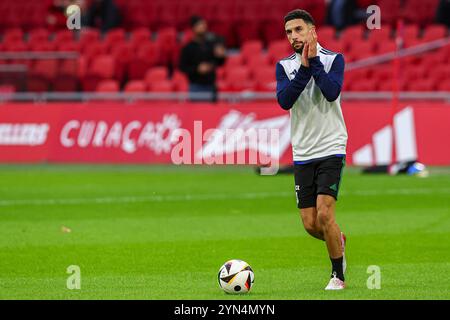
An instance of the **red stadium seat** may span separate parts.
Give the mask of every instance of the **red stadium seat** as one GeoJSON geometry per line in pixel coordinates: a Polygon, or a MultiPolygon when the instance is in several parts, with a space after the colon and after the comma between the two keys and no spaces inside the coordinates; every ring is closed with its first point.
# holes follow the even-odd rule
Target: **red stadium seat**
{"type": "Polygon", "coordinates": [[[353,57],[357,60],[367,58],[372,56],[375,55],[375,49],[373,43],[374,42],[367,41],[363,41],[358,43],[358,45],[353,47],[352,51],[353,57]]]}
{"type": "Polygon", "coordinates": [[[132,44],[128,43],[119,43],[111,47],[110,53],[114,58],[116,63],[115,68],[115,79],[122,81],[124,78],[127,72],[130,61],[133,59],[134,53],[132,44]]]}
{"type": "Polygon", "coordinates": [[[38,3],[37,2],[37,7],[31,8],[32,4],[33,3],[26,3],[31,7],[28,7],[29,11],[28,10],[29,14],[27,14],[23,15],[22,25],[25,29],[29,30],[33,30],[34,28],[38,28],[47,27],[47,22],[46,18],[47,16],[45,7],[38,3]]]}
{"type": "Polygon", "coordinates": [[[168,65],[172,63],[175,59],[175,54],[174,56],[175,51],[179,50],[177,42],[177,33],[175,28],[165,28],[159,30],[156,41],[160,51],[160,63],[164,65],[168,65]]]}
{"type": "Polygon", "coordinates": [[[265,66],[267,67],[262,67],[254,70],[252,71],[254,82],[255,80],[255,88],[257,91],[270,92],[275,92],[276,88],[276,83],[275,68],[270,66],[265,66]]]}
{"type": "Polygon", "coordinates": [[[33,51],[55,51],[56,49],[56,47],[54,43],[52,42],[33,42],[29,45],[29,49],[33,51]]]}
{"type": "Polygon", "coordinates": [[[437,85],[437,89],[440,91],[444,91],[449,92],[450,90],[450,78],[448,78],[443,81],[439,82],[437,85]]]}
{"type": "Polygon", "coordinates": [[[96,29],[88,28],[83,28],[81,31],[79,38],[79,42],[80,42],[82,47],[89,46],[99,42],[100,40],[100,31],[96,29]]]}
{"type": "Polygon", "coordinates": [[[343,34],[340,35],[340,40],[343,44],[344,50],[352,50],[354,47],[357,51],[357,47],[358,48],[360,43],[362,42],[364,33],[364,29],[361,25],[357,25],[355,26],[351,26],[343,30],[343,34]]]}
{"type": "Polygon", "coordinates": [[[54,39],[52,40],[56,43],[60,44],[64,43],[71,42],[74,40],[74,34],[72,31],[68,30],[59,30],[61,31],[57,31],[54,35],[54,39]]]}
{"type": "Polygon", "coordinates": [[[174,2],[167,1],[164,3],[159,4],[158,8],[158,12],[157,19],[158,23],[157,27],[160,28],[168,28],[166,27],[175,28],[177,25],[177,16],[176,14],[178,5],[174,2]]]}
{"type": "Polygon", "coordinates": [[[78,52],[81,52],[81,46],[79,42],[71,41],[67,41],[69,42],[65,42],[55,43],[55,49],[58,51],[78,52]]]}
{"type": "Polygon", "coordinates": [[[411,22],[416,23],[421,25],[425,25],[430,23],[434,21],[436,13],[437,6],[439,0],[429,0],[425,1],[419,0],[409,0],[404,2],[404,10],[403,14],[407,22],[411,22]]]}
{"type": "Polygon", "coordinates": [[[386,42],[388,42],[392,40],[392,30],[390,26],[391,25],[381,25],[381,29],[377,29],[369,30],[367,36],[368,34],[368,40],[376,44],[377,45],[381,45],[386,42]]]}
{"type": "MultiPolygon", "coordinates": [[[[394,82],[392,78],[382,82],[378,82],[378,91],[383,91],[392,92],[394,87],[394,82]]],[[[406,85],[406,84],[403,80],[399,80],[398,82],[399,88],[397,89],[401,90],[404,90],[406,85]]]]}
{"type": "Polygon", "coordinates": [[[151,33],[149,29],[144,27],[143,27],[136,29],[131,32],[130,41],[130,42],[133,46],[137,46],[141,45],[146,42],[151,41],[151,33]]]}
{"type": "Polygon", "coordinates": [[[107,79],[111,78],[114,74],[114,70],[115,62],[113,57],[109,55],[100,55],[93,60],[89,69],[88,70],[88,74],[91,74],[99,76],[105,79],[107,79]]]}
{"type": "Polygon", "coordinates": [[[259,40],[254,40],[250,41],[244,42],[241,48],[241,53],[243,57],[244,61],[244,63],[249,63],[253,56],[258,55],[262,52],[263,46],[262,42],[259,40]]]}
{"type": "Polygon", "coordinates": [[[435,80],[437,84],[444,82],[448,79],[450,79],[450,64],[445,64],[447,65],[443,65],[440,67],[431,67],[433,68],[427,67],[423,67],[429,77],[435,80]]]}
{"type": "Polygon", "coordinates": [[[38,43],[47,42],[49,39],[49,32],[47,29],[43,28],[38,28],[40,29],[31,30],[29,34],[28,43],[38,43]]]}
{"type": "Polygon", "coordinates": [[[244,60],[242,55],[240,54],[235,54],[227,57],[225,63],[225,69],[227,70],[231,68],[238,67],[242,66],[244,64],[244,60]]]}
{"type": "Polygon", "coordinates": [[[274,64],[280,60],[287,57],[292,54],[295,53],[286,38],[285,40],[280,40],[272,42],[269,44],[268,49],[269,63],[274,64]]]}
{"type": "Polygon", "coordinates": [[[155,92],[162,92],[160,93],[172,92],[174,89],[173,83],[169,80],[163,80],[161,81],[153,82],[149,83],[147,82],[148,87],[148,91],[155,92]]]}
{"type": "Polygon", "coordinates": [[[112,92],[118,92],[120,88],[118,82],[114,80],[103,80],[99,82],[96,88],[96,92],[105,92],[103,93],[112,92]]]}
{"type": "Polygon", "coordinates": [[[129,79],[143,79],[148,68],[158,65],[160,55],[159,48],[156,44],[151,42],[147,42],[142,45],[138,46],[136,54],[133,58],[129,63],[128,70],[128,75],[129,79]]]}
{"type": "Polygon", "coordinates": [[[443,25],[431,25],[426,27],[423,35],[422,40],[423,42],[427,42],[440,39],[446,37],[448,33],[447,28],[443,25]]]}
{"type": "Polygon", "coordinates": [[[8,51],[26,51],[28,50],[28,46],[27,43],[20,41],[18,42],[8,42],[4,44],[3,49],[3,50],[8,51]]]}
{"type": "Polygon", "coordinates": [[[375,52],[378,54],[383,54],[393,52],[395,52],[397,47],[396,43],[394,40],[390,40],[382,43],[377,43],[376,47],[375,48],[375,52]]]}
{"type": "Polygon", "coordinates": [[[3,42],[4,44],[22,42],[23,40],[24,34],[21,28],[14,28],[6,31],[3,37],[3,42]]]}
{"type": "Polygon", "coordinates": [[[50,84],[56,76],[58,65],[58,60],[39,60],[35,62],[35,63],[30,73],[27,78],[27,90],[35,92],[39,92],[48,91],[50,84]]]}
{"type": "Polygon", "coordinates": [[[419,25],[415,24],[407,24],[409,25],[405,25],[401,31],[400,29],[400,34],[396,34],[396,37],[401,36],[402,36],[405,41],[405,42],[414,40],[418,39],[419,34],[420,30],[419,25]]]}
{"type": "Polygon", "coordinates": [[[389,79],[392,79],[393,75],[393,71],[391,66],[388,62],[387,64],[378,65],[373,68],[372,73],[372,77],[379,83],[385,81],[389,79]]]}
{"type": "Polygon", "coordinates": [[[360,81],[352,83],[350,87],[350,91],[376,91],[377,83],[375,79],[365,79],[364,81],[360,81]]]}
{"type": "Polygon", "coordinates": [[[235,67],[228,70],[227,69],[226,80],[231,91],[240,91],[252,89],[253,85],[253,81],[250,78],[250,72],[248,68],[246,67],[235,67]]]}
{"type": "Polygon", "coordinates": [[[244,42],[249,41],[257,41],[260,37],[260,28],[261,22],[259,18],[258,10],[256,10],[252,3],[246,1],[242,2],[238,2],[236,5],[236,23],[234,24],[238,42],[238,44],[242,46],[244,42]]]}
{"type": "Polygon", "coordinates": [[[427,76],[426,72],[423,66],[419,65],[408,66],[410,67],[401,70],[403,74],[404,79],[409,83],[414,82],[420,82],[423,78],[427,76]]]}
{"type": "Polygon", "coordinates": [[[131,29],[144,27],[146,28],[150,27],[151,29],[154,26],[156,19],[155,5],[150,2],[145,5],[145,7],[143,3],[129,3],[123,11],[124,13],[124,25],[131,29]]]}
{"type": "Polygon", "coordinates": [[[335,39],[336,40],[329,40],[328,43],[325,43],[319,42],[324,48],[338,53],[342,53],[346,54],[348,52],[344,52],[343,45],[344,44],[340,41],[335,39]]]}
{"type": "Polygon", "coordinates": [[[225,67],[221,66],[216,69],[216,76],[218,80],[224,80],[225,78],[226,71],[225,67]]]}
{"type": "Polygon", "coordinates": [[[334,42],[332,41],[336,40],[335,35],[335,30],[333,27],[329,26],[323,26],[317,29],[317,33],[318,39],[321,45],[325,47],[329,44],[327,43],[334,42]]]}
{"type": "Polygon", "coordinates": [[[400,63],[400,67],[401,69],[414,68],[419,64],[420,60],[419,56],[405,56],[407,57],[402,57],[399,59],[400,63]]]}
{"type": "Polygon", "coordinates": [[[283,21],[282,19],[287,12],[293,9],[290,4],[282,1],[270,1],[265,3],[261,6],[257,7],[261,15],[260,19],[262,20],[261,29],[263,40],[266,44],[276,41],[281,40],[286,40],[287,42],[283,21]]]}
{"type": "Polygon", "coordinates": [[[345,71],[344,76],[344,83],[353,84],[353,83],[365,81],[368,77],[367,76],[367,69],[353,69],[355,70],[345,71]]]}
{"type": "Polygon", "coordinates": [[[412,81],[407,81],[406,84],[406,90],[411,91],[434,91],[436,87],[436,85],[434,79],[426,78],[421,78],[420,80],[412,81]]]}
{"type": "Polygon", "coordinates": [[[147,87],[145,82],[140,80],[134,80],[130,81],[125,85],[124,92],[132,93],[143,92],[147,91],[147,87]]]}
{"type": "Polygon", "coordinates": [[[174,90],[180,92],[185,92],[189,91],[189,81],[185,74],[177,70],[173,73],[172,80],[174,86],[174,90]]]}
{"type": "MultiPolygon", "coordinates": [[[[307,11],[309,11],[314,18],[315,22],[318,27],[322,26],[324,23],[326,17],[327,7],[327,1],[325,0],[317,0],[313,1],[304,1],[307,6],[307,11]]],[[[302,1],[299,3],[301,4],[304,2],[302,1]]],[[[289,8],[290,11],[293,8],[289,8]]]]}
{"type": "Polygon", "coordinates": [[[2,95],[2,101],[7,101],[9,100],[8,96],[10,96],[17,91],[15,86],[10,84],[0,84],[0,92],[2,95]]]}
{"type": "Polygon", "coordinates": [[[265,43],[268,44],[274,41],[285,40],[287,43],[287,40],[284,28],[282,24],[280,24],[279,19],[276,21],[271,22],[273,23],[263,23],[261,27],[262,36],[265,43]],[[276,25],[273,24],[276,23],[276,25]]]}
{"type": "Polygon", "coordinates": [[[263,68],[264,67],[269,66],[273,67],[269,64],[269,57],[267,54],[259,53],[260,54],[256,54],[247,62],[247,66],[252,70],[255,70],[259,68],[263,68]]]}
{"type": "Polygon", "coordinates": [[[216,83],[217,90],[220,92],[226,92],[230,91],[228,86],[228,82],[224,79],[220,79],[222,80],[217,80],[216,83]]]}
{"type": "Polygon", "coordinates": [[[153,67],[155,68],[150,68],[147,72],[146,71],[145,80],[147,84],[156,82],[168,80],[168,71],[166,67],[153,67]]]}
{"type": "Polygon", "coordinates": [[[395,24],[400,14],[401,10],[401,0],[379,0],[377,4],[380,8],[381,13],[381,19],[382,23],[388,24],[392,26],[395,24]]]}
{"type": "Polygon", "coordinates": [[[88,58],[89,60],[101,55],[107,54],[108,50],[108,45],[102,42],[94,42],[91,44],[82,46],[82,44],[81,44],[82,54],[88,58]]]}
{"type": "Polygon", "coordinates": [[[80,58],[71,60],[63,60],[60,65],[57,75],[53,83],[53,91],[70,92],[77,91],[79,84],[79,80],[85,77],[87,67],[87,63],[85,58],[82,55],[80,58]]]}
{"type": "Polygon", "coordinates": [[[220,14],[217,14],[214,19],[208,22],[210,30],[215,33],[221,36],[225,39],[226,46],[231,47],[236,46],[237,42],[233,26],[234,26],[236,13],[235,12],[234,3],[232,2],[222,1],[212,5],[215,6],[215,12],[220,12],[220,14]]]}
{"type": "Polygon", "coordinates": [[[86,76],[82,80],[82,86],[84,91],[94,91],[101,80],[112,79],[115,73],[115,62],[113,57],[108,55],[102,55],[95,58],[92,62],[86,73],[86,76]]]}
{"type": "Polygon", "coordinates": [[[111,48],[118,44],[125,42],[126,39],[125,30],[121,28],[115,28],[117,29],[110,30],[106,35],[103,41],[108,47],[109,48],[111,48]]]}

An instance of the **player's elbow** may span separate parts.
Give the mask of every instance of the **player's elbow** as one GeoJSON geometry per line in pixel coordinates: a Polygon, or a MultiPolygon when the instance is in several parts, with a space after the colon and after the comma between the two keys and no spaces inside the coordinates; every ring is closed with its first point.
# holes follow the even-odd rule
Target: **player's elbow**
{"type": "Polygon", "coordinates": [[[278,102],[281,108],[285,110],[288,110],[292,108],[292,105],[281,101],[279,99],[278,102]]]}
{"type": "Polygon", "coordinates": [[[328,102],[333,102],[340,96],[338,95],[334,95],[332,96],[327,96],[325,97],[328,102]]]}
{"type": "Polygon", "coordinates": [[[287,99],[280,94],[279,95],[278,93],[277,98],[278,103],[282,109],[287,110],[291,109],[293,105],[293,103],[292,103],[287,99]]]}
{"type": "Polygon", "coordinates": [[[333,91],[335,92],[331,92],[326,95],[324,95],[327,101],[329,102],[333,102],[338,99],[338,96],[339,98],[341,92],[340,89],[338,90],[333,91]]]}

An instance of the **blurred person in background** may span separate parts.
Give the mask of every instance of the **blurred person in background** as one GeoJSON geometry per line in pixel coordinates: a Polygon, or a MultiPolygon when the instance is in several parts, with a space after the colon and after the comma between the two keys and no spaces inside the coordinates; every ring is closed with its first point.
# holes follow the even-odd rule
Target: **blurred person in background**
{"type": "Polygon", "coordinates": [[[207,22],[199,16],[192,16],[190,23],[193,33],[193,38],[182,49],[180,59],[180,68],[187,76],[189,80],[189,91],[192,95],[190,100],[199,101],[206,101],[217,102],[216,74],[216,68],[223,65],[225,61],[226,53],[222,40],[217,38],[214,34],[208,32],[207,22]],[[199,98],[194,95],[200,93],[205,93],[209,97],[199,98]]]}
{"type": "Polygon", "coordinates": [[[121,17],[120,12],[118,7],[113,0],[93,0],[87,7],[87,11],[83,19],[83,25],[86,26],[100,29],[104,33],[111,29],[115,28],[119,26],[121,22],[121,17]]]}
{"type": "Polygon", "coordinates": [[[357,14],[358,16],[358,8],[357,4],[355,0],[331,0],[331,1],[328,7],[327,20],[328,23],[334,26],[337,30],[341,30],[348,26],[353,24],[358,21],[357,14]]]}
{"type": "Polygon", "coordinates": [[[47,10],[46,23],[46,28],[51,32],[66,28],[66,23],[67,17],[65,13],[66,8],[73,2],[69,0],[53,0],[49,5],[47,10]]]}
{"type": "Polygon", "coordinates": [[[436,15],[436,22],[439,23],[443,24],[450,28],[450,0],[440,0],[437,10],[436,15]]]}

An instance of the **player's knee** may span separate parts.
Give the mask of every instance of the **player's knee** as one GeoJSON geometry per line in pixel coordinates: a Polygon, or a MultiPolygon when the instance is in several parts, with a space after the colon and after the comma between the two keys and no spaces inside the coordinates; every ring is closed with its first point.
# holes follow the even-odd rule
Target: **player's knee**
{"type": "Polygon", "coordinates": [[[304,227],[307,232],[311,235],[315,235],[317,233],[314,223],[310,222],[312,223],[304,223],[304,227]]]}
{"type": "Polygon", "coordinates": [[[318,206],[317,211],[317,218],[320,226],[324,227],[329,225],[333,223],[334,222],[331,210],[331,207],[326,204],[322,204],[318,206]]]}

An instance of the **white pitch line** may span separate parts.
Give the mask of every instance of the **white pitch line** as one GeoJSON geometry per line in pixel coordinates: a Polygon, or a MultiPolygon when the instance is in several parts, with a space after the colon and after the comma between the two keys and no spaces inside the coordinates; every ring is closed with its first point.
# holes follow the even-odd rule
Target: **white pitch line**
{"type": "MultiPolygon", "coordinates": [[[[0,200],[0,207],[16,206],[33,205],[37,206],[54,205],[71,205],[94,204],[134,203],[151,202],[191,201],[227,200],[238,199],[251,199],[285,197],[294,197],[294,192],[262,192],[260,193],[222,194],[206,194],[168,195],[137,196],[115,197],[85,198],[48,199],[34,199],[12,200],[0,200]]],[[[436,190],[424,189],[398,189],[376,190],[342,191],[339,195],[350,196],[369,196],[392,195],[419,195],[442,194],[446,194],[450,196],[450,189],[441,189],[436,190]]]]}
{"type": "Polygon", "coordinates": [[[285,196],[292,195],[293,197],[293,193],[285,192],[280,192],[276,193],[244,193],[235,195],[219,194],[207,194],[185,195],[176,196],[168,195],[139,196],[117,197],[87,198],[83,199],[79,198],[65,199],[35,199],[13,200],[0,200],[0,206],[38,205],[69,205],[86,204],[125,203],[152,202],[190,201],[218,200],[239,199],[250,199],[285,196]]]}

